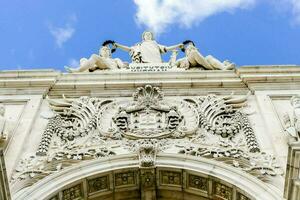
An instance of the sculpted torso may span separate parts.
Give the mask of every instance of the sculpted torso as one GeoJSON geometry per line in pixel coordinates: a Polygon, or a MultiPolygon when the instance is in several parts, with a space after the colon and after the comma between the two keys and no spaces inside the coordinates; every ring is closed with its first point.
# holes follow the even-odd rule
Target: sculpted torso
{"type": "Polygon", "coordinates": [[[132,62],[137,63],[161,63],[163,62],[161,56],[161,54],[163,54],[167,52],[167,51],[171,51],[182,46],[184,44],[178,44],[173,46],[169,46],[169,47],[158,44],[155,40],[152,32],[146,31],[142,34],[142,42],[139,43],[131,47],[130,47],[116,43],[114,44],[116,47],[128,52],[129,52],[132,62]]]}

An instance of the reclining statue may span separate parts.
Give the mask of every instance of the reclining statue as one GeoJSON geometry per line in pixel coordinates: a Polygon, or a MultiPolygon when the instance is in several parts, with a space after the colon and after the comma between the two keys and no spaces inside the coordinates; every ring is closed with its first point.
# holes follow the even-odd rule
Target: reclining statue
{"type": "Polygon", "coordinates": [[[142,35],[142,42],[138,43],[134,46],[130,47],[116,43],[114,43],[115,47],[119,48],[125,51],[129,52],[130,55],[133,63],[161,63],[163,62],[161,56],[161,54],[163,54],[169,51],[171,51],[177,48],[182,48],[184,45],[182,43],[175,45],[167,47],[159,44],[155,41],[153,33],[149,31],[145,31],[142,35]]]}
{"type": "Polygon", "coordinates": [[[92,72],[98,69],[102,70],[111,69],[113,70],[127,67],[127,64],[123,62],[118,58],[112,58],[111,55],[111,50],[108,45],[104,45],[100,48],[99,53],[99,55],[93,54],[89,59],[85,58],[81,58],[80,61],[80,66],[77,68],[72,68],[65,66],[66,71],[71,72],[83,72],[87,71],[92,72]]]}
{"type": "Polygon", "coordinates": [[[177,60],[175,63],[175,66],[181,68],[188,69],[192,67],[200,67],[206,70],[229,70],[234,68],[235,64],[230,62],[226,60],[222,62],[210,55],[204,57],[195,46],[193,42],[191,41],[185,41],[187,42],[183,42],[188,46],[184,49],[183,47],[183,49],[185,53],[185,57],[177,60]]]}

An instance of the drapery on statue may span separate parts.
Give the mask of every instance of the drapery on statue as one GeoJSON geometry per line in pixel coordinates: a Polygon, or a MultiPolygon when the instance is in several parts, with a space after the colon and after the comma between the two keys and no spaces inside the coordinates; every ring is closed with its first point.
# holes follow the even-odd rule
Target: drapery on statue
{"type": "Polygon", "coordinates": [[[5,130],[6,123],[5,112],[5,108],[3,104],[0,104],[0,141],[6,140],[7,139],[7,135],[5,131],[6,129],[5,130]]]}
{"type": "Polygon", "coordinates": [[[188,69],[192,67],[199,67],[203,68],[207,70],[229,70],[234,68],[236,64],[231,63],[227,60],[223,62],[222,62],[210,55],[204,57],[195,46],[194,42],[188,40],[182,43],[188,46],[187,47],[182,49],[185,53],[185,57],[177,60],[174,65],[180,68],[188,69]]]}
{"type": "Polygon", "coordinates": [[[296,95],[291,98],[291,104],[293,108],[293,112],[284,116],[284,123],[286,132],[292,137],[298,140],[300,139],[300,95],[296,95]]]}
{"type": "Polygon", "coordinates": [[[159,44],[155,41],[153,33],[149,31],[145,31],[142,35],[142,42],[138,43],[134,46],[130,47],[116,43],[113,43],[116,47],[128,52],[129,52],[130,55],[133,63],[161,63],[163,62],[161,56],[161,54],[174,50],[178,48],[183,48],[184,45],[182,43],[175,45],[167,47],[159,44]]]}
{"type": "Polygon", "coordinates": [[[95,54],[91,55],[89,59],[85,58],[81,58],[80,61],[80,66],[77,68],[72,68],[65,66],[66,71],[71,72],[82,72],[87,71],[92,72],[98,69],[102,70],[111,69],[113,70],[118,69],[124,68],[129,64],[127,64],[123,62],[118,58],[112,58],[111,56],[112,52],[107,42],[104,42],[102,47],[101,47],[99,51],[99,55],[95,54]]]}

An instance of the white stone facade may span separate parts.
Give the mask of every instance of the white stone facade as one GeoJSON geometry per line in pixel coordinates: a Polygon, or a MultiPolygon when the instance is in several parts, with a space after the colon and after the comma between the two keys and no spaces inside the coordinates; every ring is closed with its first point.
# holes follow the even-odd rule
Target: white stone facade
{"type": "Polygon", "coordinates": [[[198,70],[150,72],[128,70],[112,71],[100,71],[68,74],[52,70],[0,71],[0,104],[5,106],[5,113],[1,118],[5,125],[5,137],[0,144],[4,151],[4,155],[8,180],[0,182],[3,187],[9,183],[11,199],[92,199],[228,199],[232,200],[257,199],[265,200],[278,199],[299,200],[299,152],[300,147],[297,125],[297,106],[291,105],[291,98],[300,94],[300,66],[245,66],[232,70],[198,70]]]}

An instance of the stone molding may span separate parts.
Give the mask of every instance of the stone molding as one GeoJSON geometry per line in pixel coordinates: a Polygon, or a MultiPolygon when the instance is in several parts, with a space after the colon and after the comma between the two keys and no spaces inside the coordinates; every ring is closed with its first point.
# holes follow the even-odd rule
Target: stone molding
{"type": "Polygon", "coordinates": [[[285,198],[291,200],[295,200],[299,198],[300,194],[300,186],[299,182],[300,176],[300,142],[290,142],[289,146],[288,155],[287,165],[285,181],[285,189],[284,194],[285,198]]]}
{"type": "Polygon", "coordinates": [[[122,93],[122,96],[130,96],[132,89],[148,84],[156,85],[162,88],[167,95],[172,95],[185,94],[192,95],[207,94],[207,88],[211,92],[223,94],[227,94],[234,90],[238,94],[245,94],[249,90],[264,90],[267,86],[269,90],[280,89],[295,89],[299,88],[300,82],[300,66],[242,66],[234,70],[200,71],[158,72],[118,72],[110,71],[87,73],[75,73],[69,74],[58,71],[50,70],[35,70],[13,71],[0,71],[0,86],[1,90],[0,94],[47,94],[58,99],[63,94],[69,97],[90,96],[118,96],[122,93]]]}
{"type": "Polygon", "coordinates": [[[286,90],[299,89],[300,83],[300,67],[295,65],[275,65],[271,66],[244,66],[237,69],[237,74],[240,78],[247,86],[251,90],[266,90],[267,87],[269,91],[270,90],[286,90]]]}
{"type": "Polygon", "coordinates": [[[3,200],[9,200],[11,199],[8,181],[6,173],[6,170],[4,158],[3,149],[0,149],[0,199],[3,200]]]}
{"type": "MultiPolygon", "coordinates": [[[[217,178],[236,186],[250,194],[257,200],[277,200],[282,199],[280,191],[245,173],[221,163],[203,158],[198,158],[196,159],[190,156],[167,154],[159,154],[157,157],[157,167],[171,170],[182,169],[189,170],[217,178]]],[[[135,159],[135,155],[125,155],[121,156],[117,156],[90,161],[85,162],[77,166],[71,167],[58,173],[49,176],[27,189],[22,190],[13,196],[13,199],[20,200],[29,200],[46,199],[56,195],[58,191],[68,185],[74,185],[75,182],[90,176],[94,176],[97,174],[106,173],[112,170],[119,170],[127,168],[135,169],[139,167],[138,160],[135,159]],[[57,187],[59,184],[60,188],[57,187]]]]}

